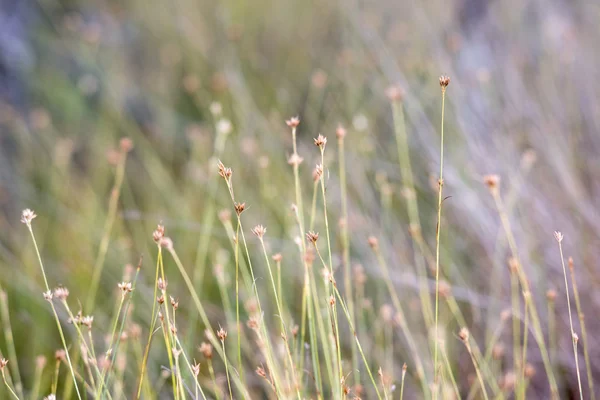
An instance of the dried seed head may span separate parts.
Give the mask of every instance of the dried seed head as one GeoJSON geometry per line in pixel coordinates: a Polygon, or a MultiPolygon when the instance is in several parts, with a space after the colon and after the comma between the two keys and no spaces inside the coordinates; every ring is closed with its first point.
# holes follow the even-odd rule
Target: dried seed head
{"type": "Polygon", "coordinates": [[[443,298],[447,298],[451,295],[452,291],[452,289],[451,285],[447,282],[443,280],[440,280],[438,286],[439,284],[438,290],[439,288],[438,294],[443,298]]]}
{"type": "Polygon", "coordinates": [[[317,138],[314,138],[314,144],[323,150],[326,145],[328,139],[321,134],[319,134],[317,138]]]}
{"type": "Polygon", "coordinates": [[[574,266],[574,262],[572,257],[569,257],[568,260],[568,266],[571,272],[572,270],[573,272],[574,266]]]}
{"type": "Polygon", "coordinates": [[[407,365],[405,362],[402,367],[402,375],[405,376],[407,369],[407,365]]]}
{"type": "Polygon", "coordinates": [[[225,167],[223,163],[220,161],[218,161],[218,171],[219,175],[225,179],[228,182],[232,175],[232,171],[231,168],[225,167]]]}
{"type": "Polygon", "coordinates": [[[557,242],[561,243],[563,239],[563,234],[561,232],[557,231],[555,231],[554,234],[554,236],[557,241],[557,242]]]}
{"type": "Polygon", "coordinates": [[[385,92],[386,95],[390,101],[394,102],[398,102],[402,100],[404,95],[404,91],[398,86],[394,85],[389,87],[388,87],[385,92]]]}
{"type": "Polygon", "coordinates": [[[66,355],[65,350],[61,349],[55,351],[55,359],[58,361],[66,361],[66,355]]]}
{"type": "Polygon", "coordinates": [[[60,301],[64,301],[68,298],[69,294],[69,290],[65,287],[59,287],[54,290],[54,296],[60,300],[60,301]]]}
{"type": "Polygon", "coordinates": [[[303,161],[303,158],[299,156],[300,155],[294,153],[294,154],[291,155],[288,160],[288,164],[296,167],[300,165],[303,161]]]}
{"type": "Polygon", "coordinates": [[[163,292],[166,290],[168,283],[166,279],[164,280],[160,277],[159,276],[157,283],[157,288],[163,292]]]}
{"type": "Polygon", "coordinates": [[[132,291],[133,290],[132,285],[130,282],[122,282],[118,284],[118,288],[121,290],[123,294],[125,294],[132,291]]]}
{"type": "Polygon", "coordinates": [[[1,359],[0,360],[0,369],[2,369],[8,364],[8,360],[4,358],[3,358],[1,359]]]}
{"type": "Polygon", "coordinates": [[[257,375],[261,377],[266,379],[266,372],[263,367],[259,366],[258,366],[255,371],[257,375]]]}
{"type": "Polygon", "coordinates": [[[296,128],[299,124],[300,122],[299,117],[295,116],[297,117],[293,117],[288,120],[286,120],[286,124],[290,127],[292,128],[296,128]]]}
{"type": "Polygon", "coordinates": [[[257,331],[259,326],[258,321],[256,318],[257,317],[250,317],[246,324],[248,328],[257,331]]]}
{"type": "Polygon", "coordinates": [[[156,229],[153,233],[153,240],[157,243],[159,243],[162,238],[164,237],[165,229],[163,225],[159,224],[156,229]]]}
{"type": "Polygon", "coordinates": [[[374,236],[369,236],[368,241],[369,246],[373,249],[378,249],[378,239],[374,236]]]}
{"type": "Polygon", "coordinates": [[[313,174],[313,178],[316,182],[318,180],[322,177],[323,173],[323,165],[321,164],[317,164],[315,167],[313,174]]]}
{"type": "Polygon", "coordinates": [[[442,91],[445,91],[446,87],[448,86],[450,82],[450,78],[449,77],[445,75],[441,75],[439,78],[439,83],[442,89],[442,91]]]}
{"type": "Polygon", "coordinates": [[[231,213],[228,209],[224,209],[220,211],[218,215],[219,219],[222,223],[224,223],[231,220],[231,213]]]}
{"type": "Polygon", "coordinates": [[[161,305],[165,302],[165,298],[164,295],[159,295],[161,296],[157,297],[157,302],[161,305]]]}
{"type": "Polygon", "coordinates": [[[529,379],[536,375],[536,371],[535,367],[531,364],[527,363],[525,366],[524,373],[525,377],[529,379]]]}
{"type": "Polygon", "coordinates": [[[178,308],[179,303],[178,300],[174,299],[171,295],[170,298],[170,302],[174,310],[177,310],[178,308]]]}
{"type": "Polygon", "coordinates": [[[575,344],[577,344],[579,340],[579,339],[578,335],[574,332],[572,332],[572,339],[575,344]]]}
{"type": "Polygon", "coordinates": [[[85,316],[81,318],[81,324],[87,326],[89,330],[90,329],[92,328],[92,325],[94,318],[93,316],[85,316]]]}
{"type": "Polygon", "coordinates": [[[489,190],[493,192],[497,191],[499,186],[500,178],[499,176],[494,174],[490,174],[483,177],[484,182],[489,189],[489,190]]]}
{"type": "Polygon", "coordinates": [[[119,146],[121,150],[123,153],[127,153],[131,151],[133,148],[133,141],[129,138],[125,137],[120,139],[119,146]]]}
{"type": "Polygon", "coordinates": [[[261,225],[257,225],[251,230],[253,234],[257,236],[261,240],[266,232],[266,228],[265,227],[261,225]]]}
{"type": "Polygon", "coordinates": [[[336,135],[339,140],[343,140],[345,137],[347,133],[345,128],[340,124],[336,129],[336,135]]]}
{"type": "Polygon", "coordinates": [[[220,328],[217,332],[217,336],[221,342],[225,342],[224,341],[227,337],[227,331],[220,327],[220,328]]]}
{"type": "Polygon", "coordinates": [[[319,233],[318,232],[310,231],[306,234],[306,237],[311,243],[316,244],[317,241],[319,237],[319,233]]]}
{"type": "Polygon", "coordinates": [[[199,350],[207,360],[212,358],[212,345],[208,343],[204,342],[202,342],[199,348],[199,350]]]}
{"type": "Polygon", "coordinates": [[[329,299],[329,305],[333,307],[335,305],[336,301],[335,297],[332,294],[329,299]]]}
{"type": "Polygon", "coordinates": [[[34,211],[33,211],[30,209],[26,209],[22,211],[21,222],[29,226],[30,226],[32,220],[37,217],[37,216],[34,211]]]}
{"type": "Polygon", "coordinates": [[[464,343],[468,342],[469,336],[469,332],[467,328],[465,327],[463,327],[459,332],[458,336],[464,343]]]}
{"type": "Polygon", "coordinates": [[[281,253],[277,253],[272,256],[272,258],[273,260],[278,263],[282,261],[282,255],[281,253]]]}
{"type": "Polygon", "coordinates": [[[53,296],[52,292],[49,290],[43,293],[43,295],[45,300],[50,301],[52,300],[53,296]]]}
{"type": "Polygon", "coordinates": [[[505,348],[503,344],[501,343],[497,343],[492,349],[492,356],[495,360],[499,360],[502,359],[505,353],[505,348]]]}
{"type": "Polygon", "coordinates": [[[163,237],[159,242],[158,244],[163,248],[164,248],[170,251],[173,249],[173,242],[171,238],[167,237],[163,237]]]}
{"type": "Polygon", "coordinates": [[[243,211],[245,210],[246,206],[245,202],[239,203],[235,202],[237,203],[234,203],[234,208],[237,215],[240,216],[243,211]]]}
{"type": "Polygon", "coordinates": [[[547,290],[546,295],[548,301],[555,301],[557,294],[556,290],[552,289],[548,289],[550,290],[547,290]]]}
{"type": "Polygon", "coordinates": [[[298,334],[299,330],[299,326],[296,324],[291,328],[291,332],[292,336],[296,337],[298,334]]]}
{"type": "Polygon", "coordinates": [[[194,363],[192,366],[192,371],[195,377],[199,377],[198,376],[200,372],[200,363],[194,363]]]}

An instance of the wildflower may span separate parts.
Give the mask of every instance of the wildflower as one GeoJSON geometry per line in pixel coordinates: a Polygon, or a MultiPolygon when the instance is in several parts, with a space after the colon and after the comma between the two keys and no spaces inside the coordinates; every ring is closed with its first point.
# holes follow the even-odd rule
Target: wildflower
{"type": "Polygon", "coordinates": [[[554,234],[555,238],[559,243],[562,242],[563,238],[563,234],[561,232],[557,231],[555,231],[554,234]]]}
{"type": "Polygon", "coordinates": [[[261,225],[258,225],[252,229],[252,233],[258,237],[261,240],[266,232],[266,228],[265,227],[261,225]]]}
{"type": "Polygon", "coordinates": [[[227,331],[220,327],[220,328],[217,332],[217,336],[221,342],[224,342],[227,336],[227,331]]]}
{"type": "Polygon", "coordinates": [[[22,213],[21,222],[29,226],[30,226],[32,220],[37,217],[37,216],[34,211],[33,211],[30,209],[26,209],[22,211],[22,213]]]}
{"type": "Polygon", "coordinates": [[[394,102],[401,101],[404,95],[403,90],[399,87],[394,85],[389,87],[388,87],[385,92],[386,95],[390,101],[394,102]]]}
{"type": "Polygon", "coordinates": [[[159,224],[158,224],[156,229],[153,233],[153,240],[157,243],[159,243],[162,238],[164,237],[165,229],[163,225],[159,224]]]}
{"type": "Polygon", "coordinates": [[[450,82],[450,78],[449,77],[445,75],[441,75],[439,78],[439,83],[442,89],[442,91],[445,91],[446,87],[448,86],[450,82]]]}
{"type": "Polygon", "coordinates": [[[204,342],[202,342],[199,348],[199,350],[207,360],[212,358],[212,345],[208,343],[204,342]]]}
{"type": "Polygon", "coordinates": [[[128,292],[132,292],[133,288],[132,289],[132,284],[129,282],[122,282],[118,284],[118,288],[125,294],[128,292]]]}
{"type": "Polygon", "coordinates": [[[288,126],[294,129],[295,128],[299,125],[300,122],[299,117],[295,116],[297,117],[293,117],[288,120],[285,121],[288,126]]]}
{"type": "Polygon", "coordinates": [[[293,154],[289,157],[288,162],[288,164],[296,167],[300,165],[303,161],[303,158],[301,157],[297,154],[293,154]]]}
{"type": "Polygon", "coordinates": [[[63,301],[65,301],[69,295],[69,291],[67,288],[63,287],[59,287],[54,290],[54,296],[60,300],[63,301]]]}
{"type": "Polygon", "coordinates": [[[309,231],[306,235],[307,238],[311,243],[316,244],[317,241],[320,234],[313,231],[309,231]]]}
{"type": "Polygon", "coordinates": [[[94,318],[93,316],[83,316],[85,317],[81,318],[81,324],[85,325],[86,326],[90,329],[92,328],[92,325],[94,318]]]}
{"type": "Polygon", "coordinates": [[[196,361],[192,366],[192,371],[195,377],[199,377],[198,376],[200,372],[200,363],[196,363],[196,361]]]}
{"type": "Polygon", "coordinates": [[[325,146],[327,142],[327,138],[325,137],[321,134],[319,134],[317,138],[314,138],[314,144],[320,148],[323,149],[325,146]]]}
{"type": "Polygon", "coordinates": [[[340,124],[336,129],[336,134],[337,138],[341,140],[345,138],[347,132],[346,131],[344,127],[340,124]]]}
{"type": "Polygon", "coordinates": [[[232,169],[224,166],[224,165],[220,160],[218,163],[218,172],[221,177],[228,181],[231,178],[232,174],[232,169]]]}
{"type": "Polygon", "coordinates": [[[234,208],[238,216],[240,216],[243,211],[245,210],[246,206],[245,202],[241,203],[236,203],[238,202],[234,203],[234,208]]]}

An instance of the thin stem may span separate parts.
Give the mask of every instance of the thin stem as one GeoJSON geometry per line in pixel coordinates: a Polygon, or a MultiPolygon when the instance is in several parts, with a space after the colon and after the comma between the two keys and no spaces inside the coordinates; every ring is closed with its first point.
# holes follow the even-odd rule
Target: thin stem
{"type": "Polygon", "coordinates": [[[5,339],[7,343],[8,352],[10,359],[14,361],[14,368],[12,368],[12,374],[14,378],[14,384],[16,392],[18,393],[20,397],[24,397],[22,388],[23,389],[17,358],[15,345],[10,318],[8,299],[6,292],[0,287],[0,310],[5,339]]]}
{"type": "MultiPolygon", "coordinates": [[[[77,383],[74,370],[72,365],[67,346],[66,341],[59,318],[54,305],[51,300],[49,302],[51,306],[57,326],[63,347],[67,360],[71,375],[76,391],[79,400],[81,400],[81,395],[77,383]]],[[[42,260],[32,227],[30,223],[28,223],[27,226],[33,241],[36,253],[40,266],[45,284],[46,290],[49,294],[50,290],[46,276],[45,271],[42,260]]]]}
{"type": "Polygon", "coordinates": [[[5,371],[4,367],[3,367],[1,368],[0,368],[2,375],[3,380],[6,387],[14,398],[18,400],[19,400],[19,397],[13,390],[6,380],[5,371]]]}
{"type": "Polygon", "coordinates": [[[577,343],[578,339],[574,331],[573,326],[573,321],[572,317],[570,301],[569,288],[566,269],[564,259],[562,247],[562,234],[558,233],[555,233],[557,239],[563,271],[564,276],[565,286],[567,301],[568,311],[570,326],[571,338],[573,346],[574,358],[575,358],[578,383],[580,395],[580,399],[583,400],[583,395],[580,372],[579,369],[577,349],[577,343]]]}
{"type": "MultiPolygon", "coordinates": [[[[444,121],[445,99],[445,88],[442,88],[442,104],[440,149],[440,169],[438,185],[437,223],[436,232],[436,256],[435,279],[436,283],[435,296],[435,325],[434,348],[434,388],[438,382],[438,377],[437,373],[438,369],[438,354],[439,328],[438,324],[439,304],[439,274],[440,242],[441,220],[443,181],[443,170],[444,148],[444,121]]],[[[434,398],[437,398],[438,391],[435,389],[434,398]]]]}
{"type": "MultiPolygon", "coordinates": [[[[233,399],[229,371],[227,358],[225,356],[224,363],[225,361],[226,374],[228,386],[229,391],[230,399],[233,399]]],[[[222,349],[224,354],[226,354],[225,345],[223,340],[221,341],[222,345],[222,349]]]]}

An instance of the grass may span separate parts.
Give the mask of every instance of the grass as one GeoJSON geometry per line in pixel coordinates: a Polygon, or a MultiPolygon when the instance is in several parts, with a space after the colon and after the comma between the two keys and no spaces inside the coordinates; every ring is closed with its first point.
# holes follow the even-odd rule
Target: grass
{"type": "Polygon", "coordinates": [[[585,77],[598,65],[591,44],[599,34],[584,6],[551,15],[553,7],[491,6],[477,25],[469,25],[470,12],[431,1],[420,5],[386,2],[276,6],[261,0],[253,5],[184,1],[166,9],[134,1],[95,17],[97,1],[84,14],[53,0],[39,3],[40,23],[30,29],[34,66],[12,85],[24,84],[31,106],[9,99],[0,109],[3,130],[0,232],[0,313],[1,397],[22,399],[39,397],[123,399],[194,398],[342,399],[367,398],[594,398],[597,330],[595,314],[597,217],[594,162],[596,102],[588,93],[596,82],[585,77]],[[570,240],[559,241],[560,263],[547,236],[558,225],[570,240]],[[582,62],[573,63],[551,33],[567,41],[582,62]],[[440,69],[452,71],[452,85],[442,76],[442,108],[436,75],[440,69]],[[18,223],[20,208],[36,209],[22,215],[27,229],[18,223]],[[299,37],[312,45],[308,58],[299,37]],[[564,281],[567,302],[557,291],[564,281]],[[551,30],[540,21],[555,21],[551,30]]]}

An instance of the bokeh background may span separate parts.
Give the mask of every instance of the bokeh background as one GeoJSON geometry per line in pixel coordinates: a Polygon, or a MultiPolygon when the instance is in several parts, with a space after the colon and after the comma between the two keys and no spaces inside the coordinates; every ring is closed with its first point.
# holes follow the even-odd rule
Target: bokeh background
{"type": "MultiPolygon", "coordinates": [[[[60,342],[48,308],[41,295],[43,283],[28,231],[19,221],[22,208],[33,208],[39,217],[33,222],[51,283],[69,286],[71,298],[85,300],[104,233],[120,138],[129,137],[135,145],[127,160],[117,215],[111,233],[94,314],[99,324],[109,323],[125,264],[136,264],[140,255],[145,256],[132,320],[147,328],[156,253],[151,233],[162,220],[190,274],[204,270],[198,287],[215,323],[224,319],[216,281],[219,273],[231,274],[232,257],[226,232],[216,217],[219,210],[231,207],[224,183],[215,179],[214,148],[218,130],[230,131],[220,159],[234,170],[235,194],[248,205],[245,226],[267,225],[269,250],[294,257],[296,229],[290,206],[294,201],[293,173],[287,162],[292,138],[284,120],[297,114],[301,120],[298,136],[305,204],[311,204],[313,166],[320,160],[312,138],[321,133],[329,138],[326,175],[331,221],[339,220],[339,179],[335,153],[335,128],[345,125],[352,263],[363,265],[368,278],[367,303],[374,321],[381,319],[380,307],[389,302],[366,238],[376,234],[394,273],[394,282],[412,314],[418,314],[417,288],[387,87],[401,86],[425,241],[435,246],[436,180],[439,163],[440,73],[451,76],[446,105],[445,201],[442,237],[442,268],[477,340],[489,338],[503,310],[510,306],[510,284],[506,260],[509,254],[492,198],[482,180],[485,174],[498,173],[521,257],[540,309],[546,311],[546,290],[557,290],[557,370],[563,399],[578,394],[560,259],[553,231],[563,231],[565,255],[573,257],[588,328],[592,373],[600,377],[597,314],[599,310],[600,153],[600,55],[598,51],[600,3],[583,0],[323,1],[151,1],[1,0],[0,15],[0,284],[8,296],[18,360],[25,387],[31,385],[37,355],[52,357],[60,342]],[[209,250],[206,259],[198,259],[198,246],[204,236],[209,250]]],[[[460,326],[449,321],[449,340],[454,365],[465,388],[474,371],[455,334],[460,326]]],[[[534,339],[529,358],[538,371],[528,391],[530,398],[547,398],[547,383],[534,339]]],[[[291,302],[301,294],[302,267],[290,261],[283,269],[285,290],[291,302]]],[[[182,316],[195,311],[173,266],[170,287],[179,288],[182,316]]],[[[394,360],[396,373],[408,357],[399,338],[394,360]]],[[[411,398],[419,398],[419,386],[409,377],[407,390],[411,398]]],[[[158,375],[163,357],[157,349],[150,373],[158,375]]],[[[192,349],[202,340],[199,328],[186,344],[192,349]]],[[[380,357],[377,338],[368,346],[374,359],[380,357]]],[[[5,332],[0,335],[0,349],[6,354],[5,332]]],[[[414,334],[424,331],[414,316],[414,334]]],[[[265,275],[258,286],[269,289],[265,275]]],[[[339,264],[339,244],[333,250],[339,264]]],[[[504,341],[510,349],[510,330],[504,341]]]]}

